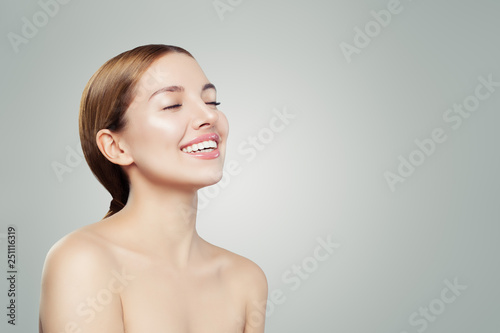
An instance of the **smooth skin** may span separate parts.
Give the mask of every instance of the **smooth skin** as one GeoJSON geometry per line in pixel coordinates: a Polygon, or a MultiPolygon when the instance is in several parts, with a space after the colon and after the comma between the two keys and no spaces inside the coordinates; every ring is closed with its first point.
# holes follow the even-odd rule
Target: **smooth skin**
{"type": "Polygon", "coordinates": [[[196,228],[197,190],[221,180],[228,133],[228,122],[223,113],[215,107],[216,89],[205,86],[209,82],[196,60],[184,54],[170,53],[156,60],[139,81],[135,97],[126,113],[128,124],[123,132],[115,133],[105,129],[98,132],[96,139],[100,150],[111,162],[121,165],[130,178],[131,186],[128,202],[122,210],[112,216],[74,231],[61,239],[48,252],[43,270],[40,309],[40,332],[47,333],[171,333],[264,333],[265,308],[268,292],[266,276],[260,267],[248,259],[207,242],[198,235],[196,228]],[[200,135],[215,132],[220,136],[220,157],[209,160],[195,158],[181,151],[180,147],[200,135]],[[154,94],[157,90],[175,85],[182,89],[170,89],[154,94]]]}

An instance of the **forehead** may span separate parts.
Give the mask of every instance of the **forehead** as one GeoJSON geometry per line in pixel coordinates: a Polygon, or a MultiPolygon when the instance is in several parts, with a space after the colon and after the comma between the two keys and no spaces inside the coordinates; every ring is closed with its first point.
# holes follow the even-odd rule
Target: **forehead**
{"type": "Polygon", "coordinates": [[[202,85],[209,81],[208,80],[196,60],[185,54],[174,52],[162,56],[154,61],[140,79],[138,83],[142,87],[148,90],[152,90],[165,85],[179,85],[187,87],[197,85],[202,85]]]}

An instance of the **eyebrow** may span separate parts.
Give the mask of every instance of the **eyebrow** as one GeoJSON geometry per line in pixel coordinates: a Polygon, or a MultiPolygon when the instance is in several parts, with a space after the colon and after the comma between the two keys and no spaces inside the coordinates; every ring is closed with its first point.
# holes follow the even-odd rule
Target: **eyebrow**
{"type": "MultiPolygon", "coordinates": [[[[166,86],[168,87],[164,87],[156,91],[150,96],[149,100],[151,100],[155,95],[166,92],[182,92],[184,91],[184,87],[180,86],[166,86]]],[[[208,89],[212,89],[216,90],[216,88],[212,83],[208,83],[204,85],[202,89],[202,92],[208,89]]]]}

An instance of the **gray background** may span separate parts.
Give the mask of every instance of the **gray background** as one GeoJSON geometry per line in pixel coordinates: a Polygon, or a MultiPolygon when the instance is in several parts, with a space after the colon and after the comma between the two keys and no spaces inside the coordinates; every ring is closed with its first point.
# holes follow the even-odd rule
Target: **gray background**
{"type": "MultiPolygon", "coordinates": [[[[193,53],[212,82],[217,86],[222,110],[229,118],[230,132],[226,161],[235,160],[240,166],[240,174],[226,175],[223,183],[199,192],[212,198],[199,209],[198,232],[209,241],[258,262],[267,275],[270,293],[280,290],[285,301],[268,307],[266,332],[499,332],[499,185],[500,154],[498,149],[500,90],[498,86],[456,130],[442,118],[446,110],[472,96],[481,76],[500,82],[499,3],[492,0],[447,1],[401,0],[401,10],[349,63],[339,47],[342,42],[354,44],[355,29],[375,20],[370,12],[385,9],[390,1],[360,1],[220,0],[232,8],[219,17],[212,0],[168,1],[69,1],[15,53],[7,33],[22,34],[23,16],[33,23],[33,16],[43,10],[37,0],[1,2],[0,146],[1,150],[0,233],[5,235],[8,223],[18,226],[18,313],[16,329],[6,324],[7,280],[0,278],[1,332],[37,332],[40,280],[44,257],[53,243],[67,233],[104,217],[111,198],[91,173],[85,161],[72,158],[70,171],[58,178],[52,166],[54,162],[67,165],[68,146],[79,152],[78,121],[79,98],[88,79],[107,59],[138,45],[157,43],[179,45],[193,53]],[[430,138],[434,128],[441,128],[447,138],[392,192],[383,174],[387,171],[397,173],[399,155],[407,159],[418,148],[414,141],[430,138]],[[252,136],[264,136],[276,111],[286,110],[295,117],[249,161],[237,148],[252,136]],[[320,239],[329,236],[340,245],[324,262],[311,259],[320,239]],[[409,322],[410,315],[429,305],[440,314],[426,326],[409,322]],[[448,305],[439,300],[447,280],[468,287],[448,305]],[[309,271],[296,290],[287,278],[293,266],[305,265],[309,271]]],[[[6,241],[1,239],[1,276],[6,272],[6,241]]]]}

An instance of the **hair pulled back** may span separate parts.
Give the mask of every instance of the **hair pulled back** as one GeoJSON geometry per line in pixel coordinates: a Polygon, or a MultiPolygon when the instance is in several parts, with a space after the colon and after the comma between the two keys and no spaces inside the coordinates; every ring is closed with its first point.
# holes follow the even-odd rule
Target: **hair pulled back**
{"type": "Polygon", "coordinates": [[[137,83],[153,62],[160,57],[168,53],[174,52],[183,53],[189,56],[193,57],[189,52],[182,48],[176,46],[160,44],[152,44],[137,47],[114,57],[101,66],[88,82],[82,94],[79,117],[79,130],[80,140],[84,156],[93,174],[112,196],[112,200],[108,211],[104,218],[111,216],[122,209],[127,202],[130,189],[130,183],[126,174],[120,166],[111,162],[102,154],[97,145],[96,136],[100,129],[108,129],[114,132],[118,132],[124,129],[126,125],[125,113],[135,96],[140,93],[137,88],[137,83]]]}

